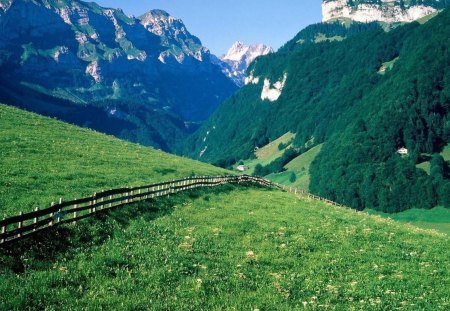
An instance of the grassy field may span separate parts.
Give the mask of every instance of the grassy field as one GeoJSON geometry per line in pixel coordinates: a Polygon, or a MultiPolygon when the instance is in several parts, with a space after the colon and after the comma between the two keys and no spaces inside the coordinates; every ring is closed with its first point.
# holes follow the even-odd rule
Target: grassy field
{"type": "Polygon", "coordinates": [[[285,166],[286,171],[284,172],[271,174],[266,177],[273,181],[278,183],[295,187],[308,191],[309,189],[310,178],[309,173],[309,169],[312,162],[319,153],[323,145],[323,143],[312,148],[306,152],[294,159],[285,166]],[[290,177],[293,171],[296,176],[296,180],[293,182],[290,181],[290,177]]]}
{"type": "Polygon", "coordinates": [[[430,210],[418,209],[411,209],[400,213],[394,214],[387,214],[372,210],[364,210],[370,214],[377,215],[388,218],[405,223],[408,223],[421,228],[428,229],[435,229],[439,231],[448,234],[450,237],[450,209],[442,207],[436,207],[430,210]]]}
{"type": "Polygon", "coordinates": [[[194,175],[204,175],[227,174],[227,171],[202,163],[174,156],[146,147],[130,143],[111,137],[7,106],[0,104],[0,172],[0,216],[16,214],[20,211],[30,211],[35,207],[48,207],[50,202],[56,201],[61,197],[68,199],[78,198],[89,195],[99,190],[125,186],[139,185],[194,175]]]}
{"type": "MultiPolygon", "coordinates": [[[[440,153],[442,156],[446,161],[450,161],[450,145],[447,145],[441,153],[440,153]]],[[[429,161],[425,161],[415,166],[424,170],[429,174],[430,174],[430,163],[429,161]]]]}
{"type": "MultiPolygon", "coordinates": [[[[265,165],[282,156],[284,152],[289,146],[291,142],[295,135],[288,132],[277,139],[273,141],[261,148],[255,151],[255,159],[248,160],[244,160],[243,163],[251,168],[245,174],[252,174],[256,165],[258,164],[265,165]],[[277,147],[281,144],[285,144],[287,146],[281,150],[277,147]]],[[[234,165],[237,166],[238,164],[234,165]]]]}
{"type": "Polygon", "coordinates": [[[450,306],[450,240],[448,236],[432,231],[423,230],[382,218],[326,205],[320,202],[301,199],[291,194],[268,189],[225,186],[218,189],[181,195],[110,212],[110,217],[96,217],[75,227],[69,226],[51,234],[53,239],[48,244],[43,236],[0,254],[0,296],[9,298],[0,300],[0,310],[44,309],[49,310],[147,310],[292,310],[296,309],[327,310],[448,310],[450,306]]]}

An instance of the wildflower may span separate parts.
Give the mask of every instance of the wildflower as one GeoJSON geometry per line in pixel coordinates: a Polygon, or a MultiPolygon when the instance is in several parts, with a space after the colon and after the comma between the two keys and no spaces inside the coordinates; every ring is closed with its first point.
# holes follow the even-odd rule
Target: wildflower
{"type": "Polygon", "coordinates": [[[200,289],[200,288],[202,284],[202,280],[199,278],[197,279],[196,280],[196,288],[197,290],[200,289]]]}

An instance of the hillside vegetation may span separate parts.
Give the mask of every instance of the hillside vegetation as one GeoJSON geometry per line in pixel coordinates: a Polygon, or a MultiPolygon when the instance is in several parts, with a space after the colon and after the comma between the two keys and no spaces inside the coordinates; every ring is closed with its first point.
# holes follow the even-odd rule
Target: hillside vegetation
{"type": "Polygon", "coordinates": [[[450,209],[442,207],[436,207],[430,210],[416,209],[412,209],[404,211],[399,213],[393,214],[388,214],[371,210],[365,210],[370,214],[379,215],[386,218],[390,218],[399,222],[408,223],[421,228],[430,229],[434,229],[447,234],[450,236],[450,209]]]}
{"type": "MultiPolygon", "coordinates": [[[[438,156],[450,141],[450,41],[450,10],[445,10],[424,24],[413,23],[398,27],[388,32],[375,27],[358,33],[340,42],[327,42],[283,49],[276,53],[258,58],[249,68],[248,75],[256,78],[225,102],[211,118],[186,144],[185,154],[195,157],[207,146],[201,159],[225,167],[242,159],[250,158],[255,147],[261,147],[287,132],[295,133],[294,145],[301,154],[306,143],[325,144],[310,168],[311,177],[310,191],[356,209],[370,208],[386,212],[397,212],[412,208],[431,208],[437,205],[450,206],[450,175],[449,164],[438,156]],[[278,100],[262,100],[264,80],[269,80],[272,89],[276,82],[282,82],[287,77],[278,100]],[[415,166],[423,161],[422,154],[431,155],[435,167],[431,176],[415,166]],[[408,148],[408,156],[402,157],[395,152],[402,147],[408,148]],[[200,140],[206,131],[210,131],[207,142],[200,140]],[[385,66],[384,75],[378,72],[385,66]]],[[[313,29],[304,29],[308,33],[313,29]]]]}
{"type": "Polygon", "coordinates": [[[309,175],[310,166],[321,150],[323,144],[320,144],[303,153],[294,159],[284,166],[285,171],[278,173],[273,173],[265,177],[275,182],[282,184],[291,186],[307,191],[309,190],[310,180],[310,173],[309,175]]]}
{"type": "Polygon", "coordinates": [[[272,162],[281,157],[286,150],[290,147],[293,140],[295,136],[291,133],[285,133],[285,134],[263,146],[255,150],[253,154],[251,159],[242,160],[233,166],[235,167],[238,165],[243,164],[249,167],[249,169],[246,173],[252,174],[255,172],[255,168],[258,164],[264,166],[268,165],[272,162]]]}
{"type": "MultiPolygon", "coordinates": [[[[313,309],[414,310],[447,310],[450,305],[448,293],[450,289],[450,241],[448,237],[434,232],[421,230],[380,218],[299,198],[291,194],[273,190],[227,186],[220,189],[181,195],[112,212],[110,217],[93,219],[89,230],[80,230],[68,240],[64,230],[57,235],[61,241],[47,245],[40,240],[38,247],[23,245],[10,251],[18,257],[14,262],[7,253],[0,256],[2,279],[0,283],[0,296],[10,298],[0,300],[0,310],[47,309],[76,309],[171,310],[287,310],[309,308],[313,309]],[[17,249],[23,249],[24,253],[17,255],[17,249]],[[55,246],[65,250],[57,252],[55,246]]],[[[76,231],[76,227],[68,226],[67,230],[76,231]]]]}
{"type": "Polygon", "coordinates": [[[20,211],[28,212],[37,206],[43,208],[62,197],[66,199],[80,198],[101,190],[126,186],[140,185],[195,175],[213,175],[229,173],[227,171],[202,163],[167,154],[157,150],[127,142],[108,136],[4,105],[0,105],[0,172],[0,216],[16,214],[20,211]]]}

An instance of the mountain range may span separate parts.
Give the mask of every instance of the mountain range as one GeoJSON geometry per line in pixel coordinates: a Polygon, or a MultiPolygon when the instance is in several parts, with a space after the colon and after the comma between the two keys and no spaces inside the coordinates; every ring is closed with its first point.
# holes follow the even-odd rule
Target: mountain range
{"type": "Polygon", "coordinates": [[[213,113],[218,106],[237,89],[234,83],[223,75],[220,68],[211,62],[211,55],[198,38],[189,33],[182,21],[161,10],[153,10],[138,18],[127,16],[123,11],[101,7],[94,3],[71,0],[0,0],[0,68],[1,72],[0,101],[107,133],[126,139],[170,151],[173,145],[182,140],[213,113]]]}

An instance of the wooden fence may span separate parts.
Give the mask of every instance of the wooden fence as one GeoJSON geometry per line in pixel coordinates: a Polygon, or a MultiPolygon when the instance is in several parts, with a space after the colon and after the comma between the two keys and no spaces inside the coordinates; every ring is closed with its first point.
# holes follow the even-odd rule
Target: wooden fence
{"type": "Polygon", "coordinates": [[[345,206],[336,202],[321,197],[310,193],[309,192],[302,189],[298,189],[294,187],[291,187],[275,183],[273,183],[273,185],[288,192],[294,193],[300,195],[307,197],[311,199],[318,200],[335,206],[348,208],[345,206]]]}
{"type": "Polygon", "coordinates": [[[3,219],[0,223],[0,245],[3,246],[12,243],[48,228],[65,223],[75,222],[82,219],[89,217],[99,212],[136,202],[158,197],[166,196],[190,189],[215,186],[230,183],[250,182],[265,186],[273,186],[274,184],[263,178],[245,175],[240,176],[210,176],[192,177],[136,187],[113,189],[96,193],[91,196],[64,202],[62,198],[56,203],[52,203],[50,207],[40,210],[37,207],[34,211],[27,213],[22,212],[17,216],[3,219]]]}

